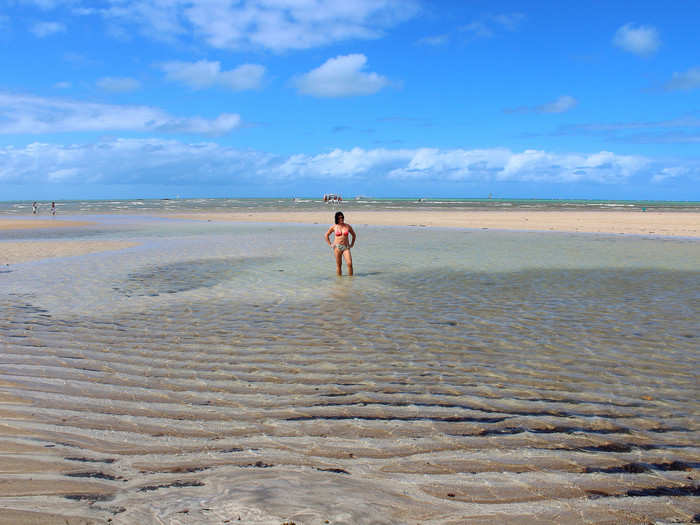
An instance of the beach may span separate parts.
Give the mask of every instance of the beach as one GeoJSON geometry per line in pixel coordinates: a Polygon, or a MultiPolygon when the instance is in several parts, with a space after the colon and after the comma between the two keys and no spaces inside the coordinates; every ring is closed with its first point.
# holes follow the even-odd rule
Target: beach
{"type": "MultiPolygon", "coordinates": [[[[700,237],[700,212],[578,211],[505,211],[425,210],[350,210],[346,221],[356,225],[485,229],[515,231],[536,231],[598,233],[621,235],[648,235],[666,237],[700,237]]],[[[183,213],[179,212],[157,213],[158,217],[204,221],[250,222],[254,223],[331,224],[333,209],[309,211],[286,210],[282,211],[252,210],[230,212],[220,211],[183,213]]],[[[61,242],[34,242],[3,243],[4,250],[0,264],[5,264],[53,257],[77,255],[132,246],[128,241],[114,242],[79,241],[61,242]]],[[[0,218],[0,233],[4,230],[69,228],[91,226],[91,221],[14,218],[0,218]]]]}
{"type": "Polygon", "coordinates": [[[336,278],[332,257],[322,238],[336,208],[295,210],[292,204],[250,206],[245,210],[149,210],[147,214],[66,215],[62,228],[12,228],[30,217],[0,217],[0,415],[0,523],[208,523],[297,524],[618,523],[691,522],[698,513],[699,437],[697,387],[699,216],[696,211],[587,211],[342,209],[358,233],[354,278],[336,278]]]}
{"type": "MultiPolygon", "coordinates": [[[[488,229],[519,231],[548,231],[694,237],[700,237],[700,212],[672,212],[584,211],[483,211],[423,210],[412,210],[373,211],[353,210],[347,212],[347,222],[361,225],[438,227],[488,229]]],[[[173,214],[173,217],[201,220],[219,220],[245,222],[300,223],[324,224],[332,222],[332,212],[322,211],[312,212],[302,211],[269,212],[265,211],[241,212],[230,213],[225,212],[173,214]]]]}

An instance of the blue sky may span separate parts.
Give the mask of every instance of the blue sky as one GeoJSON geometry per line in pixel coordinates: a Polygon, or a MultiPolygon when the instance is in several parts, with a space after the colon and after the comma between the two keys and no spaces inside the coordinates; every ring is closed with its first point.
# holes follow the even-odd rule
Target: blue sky
{"type": "Polygon", "coordinates": [[[594,1],[589,4],[555,1],[510,2],[466,0],[5,0],[0,7],[0,200],[159,197],[266,197],[317,196],[325,192],[382,197],[504,197],[700,200],[700,40],[697,36],[700,2],[594,1]]]}

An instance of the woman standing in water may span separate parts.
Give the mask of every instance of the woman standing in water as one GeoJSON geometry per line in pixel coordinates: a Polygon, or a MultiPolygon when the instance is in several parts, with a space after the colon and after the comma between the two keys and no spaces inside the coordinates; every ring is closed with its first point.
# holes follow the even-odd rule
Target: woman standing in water
{"type": "Polygon", "coordinates": [[[354,246],[356,238],[356,234],[351,225],[344,222],[344,215],[341,211],[335,213],[335,224],[330,227],[325,235],[325,239],[329,246],[333,247],[336,263],[337,275],[342,275],[342,259],[345,258],[349,276],[353,276],[353,264],[350,249],[354,246]],[[331,235],[335,235],[333,244],[330,239],[331,235]],[[348,244],[349,236],[352,235],[352,240],[348,244]]]}

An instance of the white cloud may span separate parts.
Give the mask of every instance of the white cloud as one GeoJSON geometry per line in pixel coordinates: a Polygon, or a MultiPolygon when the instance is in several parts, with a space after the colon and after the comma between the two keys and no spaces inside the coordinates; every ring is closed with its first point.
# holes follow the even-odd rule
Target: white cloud
{"type": "Polygon", "coordinates": [[[613,39],[614,45],[626,51],[645,57],[655,53],[658,49],[660,45],[660,41],[657,30],[652,26],[639,26],[635,28],[633,24],[628,23],[618,29],[613,39]]]}
{"type": "Polygon", "coordinates": [[[222,86],[237,91],[256,89],[261,87],[266,70],[264,66],[255,64],[243,64],[232,70],[222,71],[218,61],[210,61],[202,60],[194,63],[176,61],[165,63],[161,67],[169,80],[183,83],[195,89],[199,89],[214,86],[222,86]]]}
{"type": "Polygon", "coordinates": [[[54,84],[54,87],[58,89],[68,89],[72,87],[72,83],[67,81],[61,81],[54,84]]]}
{"type": "Polygon", "coordinates": [[[295,49],[306,49],[352,39],[372,39],[381,37],[385,30],[413,17],[419,12],[419,0],[291,0],[118,0],[107,7],[88,10],[102,16],[111,24],[139,24],[144,35],[157,39],[172,40],[188,36],[202,39],[212,47],[223,49],[262,48],[279,52],[295,49]]]}
{"type": "Polygon", "coordinates": [[[700,67],[693,67],[684,72],[679,73],[674,71],[671,81],[666,84],[666,90],[691,90],[700,88],[700,67]]]}
{"type": "Polygon", "coordinates": [[[8,183],[31,184],[60,181],[64,183],[175,184],[188,183],[192,184],[227,183],[235,178],[256,180],[276,158],[271,155],[246,151],[239,151],[208,142],[198,143],[184,143],[172,140],[150,139],[112,139],[91,144],[75,145],[61,145],[41,143],[33,143],[22,148],[8,147],[0,148],[0,182],[8,183]]]}
{"type": "Polygon", "coordinates": [[[52,35],[58,33],[65,32],[66,28],[64,24],[57,22],[40,22],[33,25],[30,30],[36,37],[40,38],[44,38],[52,35]]]}
{"type": "Polygon", "coordinates": [[[130,92],[139,89],[141,84],[138,80],[127,77],[103,77],[96,82],[97,86],[106,91],[118,93],[121,92],[130,92]]]}
{"type": "Polygon", "coordinates": [[[241,2],[222,1],[212,2],[196,2],[184,12],[198,32],[202,33],[209,44],[218,48],[262,47],[276,51],[294,49],[305,49],[350,39],[368,39],[381,37],[384,29],[414,16],[418,10],[417,3],[411,0],[327,0],[245,0],[241,2]]]}
{"type": "Polygon", "coordinates": [[[528,150],[518,153],[502,148],[475,150],[454,149],[444,150],[430,148],[389,150],[385,149],[364,150],[360,148],[349,150],[334,150],[328,153],[310,156],[301,154],[289,157],[276,171],[283,177],[321,179],[333,176],[341,176],[349,178],[367,178],[380,173],[395,181],[415,180],[434,181],[481,181],[580,182],[616,183],[644,172],[651,162],[643,157],[618,155],[605,151],[593,154],[558,154],[537,150],[528,150]]]}
{"type": "Polygon", "coordinates": [[[615,184],[643,180],[659,182],[671,178],[700,179],[700,166],[689,161],[660,163],[641,156],[621,155],[605,151],[590,154],[572,153],[554,153],[538,150],[514,152],[504,148],[470,150],[460,149],[445,150],[428,148],[412,149],[366,149],[335,150],[317,155],[297,154],[285,157],[264,152],[242,151],[211,142],[183,143],[178,140],[146,139],[110,139],[91,144],[67,145],[36,143],[20,148],[12,146],[0,147],[0,183],[31,184],[55,181],[75,183],[186,184],[225,184],[245,180],[258,183],[292,182],[297,180],[320,181],[339,176],[348,180],[377,182],[382,179],[400,184],[406,182],[502,182],[615,184]]]}
{"type": "Polygon", "coordinates": [[[528,106],[522,106],[514,108],[508,108],[504,110],[507,113],[528,113],[532,112],[541,113],[564,113],[574,108],[578,103],[577,99],[568,95],[562,95],[555,100],[547,103],[532,107],[528,106]]]}
{"type": "Polygon", "coordinates": [[[352,54],[328,59],[325,63],[313,70],[295,79],[294,83],[300,92],[309,95],[320,97],[337,97],[374,94],[389,84],[388,79],[376,73],[367,73],[363,72],[367,59],[363,54],[352,54]]]}
{"type": "Polygon", "coordinates": [[[145,106],[134,106],[91,103],[53,98],[45,98],[28,95],[19,95],[0,93],[0,134],[33,134],[71,132],[94,132],[117,131],[196,133],[218,135],[227,133],[241,126],[241,117],[236,114],[223,114],[213,120],[196,117],[182,118],[173,116],[157,108],[145,106]]]}
{"type": "Polygon", "coordinates": [[[538,106],[537,111],[544,113],[562,113],[568,111],[576,106],[578,102],[575,98],[567,95],[559,97],[554,101],[538,106]]]}
{"type": "Polygon", "coordinates": [[[686,176],[691,174],[691,169],[686,166],[675,166],[671,167],[663,168],[656,174],[652,177],[651,181],[654,183],[661,183],[669,179],[673,179],[686,176]]]}
{"type": "Polygon", "coordinates": [[[503,31],[515,31],[526,17],[521,13],[501,13],[503,14],[487,15],[466,25],[461,26],[459,30],[469,34],[474,38],[490,38],[503,31]]]}

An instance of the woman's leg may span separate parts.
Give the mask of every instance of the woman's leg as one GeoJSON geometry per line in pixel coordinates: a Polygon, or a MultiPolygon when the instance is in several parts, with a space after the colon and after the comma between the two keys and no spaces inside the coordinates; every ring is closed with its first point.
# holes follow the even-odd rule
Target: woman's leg
{"type": "Polygon", "coordinates": [[[343,257],[342,253],[338,248],[334,248],[334,253],[336,264],[337,275],[339,276],[342,275],[342,257],[343,257]]]}
{"type": "Polygon", "coordinates": [[[353,274],[353,267],[352,258],[351,254],[350,249],[346,249],[343,253],[347,266],[348,269],[348,273],[351,277],[353,274]]]}

